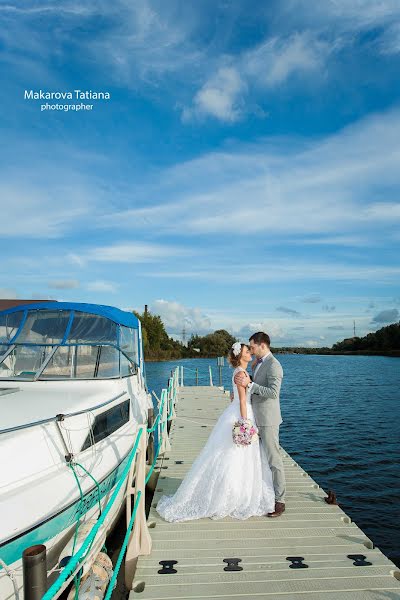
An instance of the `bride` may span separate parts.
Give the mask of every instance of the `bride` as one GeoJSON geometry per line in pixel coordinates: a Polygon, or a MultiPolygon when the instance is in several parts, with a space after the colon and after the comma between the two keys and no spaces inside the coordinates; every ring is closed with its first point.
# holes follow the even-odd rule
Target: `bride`
{"type": "Polygon", "coordinates": [[[263,448],[257,437],[250,446],[239,446],[234,443],[232,437],[233,424],[241,417],[255,421],[249,393],[242,387],[238,388],[233,380],[238,370],[246,370],[251,358],[249,346],[236,342],[229,351],[228,359],[231,365],[235,368],[232,379],[234,393],[233,401],[222,413],[204,447],[194,462],[175,494],[171,496],[162,496],[157,505],[156,510],[166,521],[173,522],[191,520],[209,517],[215,519],[230,517],[238,519],[246,519],[253,516],[261,516],[274,511],[275,501],[271,471],[263,448]]]}

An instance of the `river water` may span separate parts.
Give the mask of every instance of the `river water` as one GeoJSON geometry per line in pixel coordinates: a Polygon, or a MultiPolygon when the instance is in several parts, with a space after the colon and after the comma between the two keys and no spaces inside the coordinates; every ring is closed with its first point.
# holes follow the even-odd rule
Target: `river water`
{"type": "MultiPolygon", "coordinates": [[[[282,354],[277,356],[285,371],[281,394],[281,407],[283,419],[280,436],[281,444],[324,490],[334,489],[341,507],[372,540],[377,547],[400,567],[400,358],[369,356],[330,356],[282,354]]],[[[219,385],[220,377],[216,359],[189,359],[172,362],[146,362],[148,387],[159,395],[175,365],[184,365],[185,385],[196,385],[194,369],[198,369],[200,384],[209,385],[209,366],[211,365],[214,385],[219,385]]],[[[224,366],[221,374],[223,386],[230,390],[232,371],[229,366],[224,366]]]]}

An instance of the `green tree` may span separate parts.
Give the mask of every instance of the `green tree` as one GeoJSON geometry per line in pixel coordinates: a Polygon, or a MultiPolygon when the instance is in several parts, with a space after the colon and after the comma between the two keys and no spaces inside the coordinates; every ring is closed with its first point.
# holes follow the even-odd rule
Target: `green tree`
{"type": "Polygon", "coordinates": [[[190,356],[190,352],[181,342],[174,340],[168,336],[161,318],[159,315],[155,315],[148,311],[146,311],[141,314],[134,312],[135,315],[140,319],[142,328],[142,334],[144,357],[148,360],[167,360],[178,359],[190,356]]]}
{"type": "Polygon", "coordinates": [[[225,330],[221,329],[202,337],[196,335],[191,337],[188,344],[188,349],[193,351],[193,348],[200,348],[200,356],[205,357],[209,357],[226,356],[232,345],[236,340],[231,334],[225,330]]]}
{"type": "Polygon", "coordinates": [[[359,337],[347,338],[333,345],[333,351],[346,352],[375,353],[381,353],[379,352],[396,354],[400,353],[400,322],[384,327],[374,333],[370,333],[361,338],[359,337]]]}

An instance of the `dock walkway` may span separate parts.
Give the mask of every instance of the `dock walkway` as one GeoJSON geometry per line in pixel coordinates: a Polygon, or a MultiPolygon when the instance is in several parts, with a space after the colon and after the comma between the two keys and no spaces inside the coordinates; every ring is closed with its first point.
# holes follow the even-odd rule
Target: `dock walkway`
{"type": "Polygon", "coordinates": [[[229,402],[229,397],[218,387],[182,387],[179,392],[176,414],[170,432],[171,452],[160,458],[160,474],[148,519],[153,545],[152,555],[139,557],[135,578],[129,600],[161,600],[207,598],[246,600],[250,598],[288,600],[400,600],[400,570],[372,544],[366,536],[338,506],[327,504],[324,500],[326,493],[318,485],[286,452],[282,450],[287,482],[286,512],[278,520],[259,516],[243,522],[228,518],[221,520],[206,519],[174,524],[164,522],[154,509],[161,495],[174,493],[207,439],[220,413],[229,402]],[[162,568],[160,561],[175,561],[176,573],[158,573],[162,568]],[[225,571],[227,557],[239,559],[240,571],[225,571]],[[292,568],[297,564],[308,565],[308,568],[292,568]]]}

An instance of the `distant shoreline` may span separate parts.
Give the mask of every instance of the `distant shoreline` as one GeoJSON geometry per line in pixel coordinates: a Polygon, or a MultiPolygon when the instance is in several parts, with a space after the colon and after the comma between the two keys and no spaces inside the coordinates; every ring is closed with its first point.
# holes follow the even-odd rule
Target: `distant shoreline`
{"type": "MultiPolygon", "coordinates": [[[[291,350],[287,349],[281,350],[277,348],[272,348],[273,354],[294,354],[312,356],[312,355],[319,356],[337,355],[340,356],[385,356],[389,357],[400,358],[400,350],[388,351],[335,351],[320,349],[295,349],[291,350]]],[[[196,355],[196,356],[180,358],[145,358],[145,362],[165,362],[184,361],[198,359],[216,360],[217,356],[200,356],[196,355]]]]}

